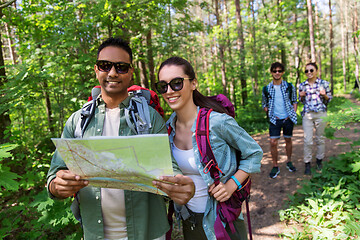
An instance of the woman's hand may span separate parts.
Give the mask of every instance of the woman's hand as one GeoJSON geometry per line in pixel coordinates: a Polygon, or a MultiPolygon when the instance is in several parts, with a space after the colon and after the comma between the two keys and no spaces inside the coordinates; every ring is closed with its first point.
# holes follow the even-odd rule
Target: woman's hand
{"type": "Polygon", "coordinates": [[[155,181],[153,181],[153,183],[156,187],[164,192],[176,203],[182,205],[184,205],[194,196],[195,192],[195,186],[193,181],[190,177],[179,174],[175,175],[177,176],[163,176],[159,179],[165,181],[166,182],[155,181]]]}
{"type": "Polygon", "coordinates": [[[229,199],[233,193],[237,188],[237,186],[234,181],[230,179],[230,180],[225,183],[220,182],[216,187],[214,183],[209,187],[209,194],[215,198],[218,202],[223,202],[229,199]]]}

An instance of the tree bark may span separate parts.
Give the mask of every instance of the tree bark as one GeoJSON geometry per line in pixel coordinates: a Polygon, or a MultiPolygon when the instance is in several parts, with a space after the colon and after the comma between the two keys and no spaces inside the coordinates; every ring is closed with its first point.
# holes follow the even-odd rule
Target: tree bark
{"type": "Polygon", "coordinates": [[[252,0],[250,4],[251,9],[252,21],[252,29],[251,27],[253,38],[253,56],[254,64],[253,62],[254,80],[254,95],[256,96],[258,93],[258,79],[257,60],[257,51],[256,32],[256,21],[254,5],[255,4],[255,0],[252,0]]]}
{"type": "Polygon", "coordinates": [[[333,31],[332,14],[332,9],[331,0],[329,0],[329,22],[330,40],[330,75],[331,89],[331,93],[334,94],[334,90],[333,73],[333,37],[333,31]]]}
{"type": "Polygon", "coordinates": [[[343,2],[343,0],[340,0],[340,11],[341,29],[341,37],[342,55],[342,60],[343,76],[343,80],[344,90],[346,91],[347,86],[345,85],[347,84],[346,81],[346,54],[345,37],[346,39],[345,34],[344,17],[344,15],[342,7],[344,7],[343,2]]]}
{"type": "Polygon", "coordinates": [[[321,40],[319,30],[319,25],[320,27],[319,21],[318,4],[318,2],[316,2],[315,5],[315,29],[317,42],[316,46],[317,52],[317,56],[316,54],[318,67],[319,68],[318,73],[319,78],[322,78],[322,69],[321,52],[321,40]]]}
{"type": "MultiPolygon", "coordinates": [[[[2,144],[8,142],[10,134],[5,135],[4,131],[11,125],[11,122],[8,110],[4,110],[6,111],[0,113],[0,144],[2,144]]],[[[0,33],[0,89],[2,89],[7,81],[4,61],[3,50],[2,52],[3,44],[1,38],[1,31],[0,33]]],[[[0,18],[4,17],[3,16],[3,11],[2,13],[3,8],[4,8],[16,1],[14,0],[7,2],[0,5],[0,18]]],[[[0,97],[4,98],[6,94],[2,93],[1,93],[0,97]]]]}
{"type": "MultiPolygon", "coordinates": [[[[359,67],[360,69],[359,60],[359,50],[358,48],[359,40],[357,32],[358,30],[358,15],[357,11],[358,7],[358,2],[355,2],[354,4],[354,8],[352,9],[356,9],[353,12],[353,33],[354,51],[355,61],[356,65],[355,72],[355,82],[354,86],[357,84],[360,88],[359,75],[359,67]]],[[[354,88],[355,90],[355,87],[354,88]]],[[[359,91],[359,88],[358,89],[359,91]]]]}
{"type": "Polygon", "coordinates": [[[315,45],[314,30],[313,25],[312,8],[312,4],[311,0],[307,0],[307,4],[308,22],[310,38],[311,60],[311,62],[316,62],[316,54],[315,45]]]}
{"type": "MultiPolygon", "coordinates": [[[[296,83],[295,87],[296,85],[297,87],[300,82],[300,65],[299,44],[298,40],[295,36],[294,41],[294,50],[295,60],[296,78],[296,83]]],[[[294,25],[297,26],[297,13],[295,13],[294,16],[294,25]]]]}
{"type": "MultiPolygon", "coordinates": [[[[226,97],[227,95],[227,84],[226,73],[225,54],[225,48],[223,42],[222,44],[222,40],[221,36],[217,36],[218,40],[219,48],[220,59],[221,65],[221,81],[223,88],[223,93],[226,97]]],[[[222,28],[222,24],[219,11],[219,1],[217,0],[215,0],[215,9],[216,23],[219,28],[222,28]]]]}
{"type": "Polygon", "coordinates": [[[156,80],[154,71],[155,71],[153,55],[152,38],[152,33],[151,29],[150,29],[147,34],[146,39],[147,51],[147,55],[149,71],[150,81],[150,85],[152,89],[155,89],[155,82],[156,80]]]}
{"type": "Polygon", "coordinates": [[[245,46],[244,48],[245,42],[243,34],[243,30],[241,14],[241,9],[240,2],[239,0],[235,0],[236,14],[236,19],[238,34],[237,44],[237,48],[239,52],[240,58],[240,74],[241,89],[242,101],[242,105],[245,105],[246,102],[248,97],[246,86],[247,88],[247,85],[245,75],[245,46]]]}

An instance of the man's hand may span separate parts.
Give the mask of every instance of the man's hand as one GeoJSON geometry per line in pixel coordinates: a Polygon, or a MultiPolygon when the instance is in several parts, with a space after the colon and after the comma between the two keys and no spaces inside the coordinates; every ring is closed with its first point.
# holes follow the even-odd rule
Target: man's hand
{"type": "Polygon", "coordinates": [[[59,170],[56,174],[56,178],[55,178],[50,182],[49,187],[50,192],[56,197],[59,198],[63,199],[71,196],[77,192],[82,188],[87,186],[88,185],[88,181],[80,179],[80,176],[76,175],[69,170],[59,170]]]}
{"type": "Polygon", "coordinates": [[[157,181],[153,181],[153,183],[156,187],[164,192],[176,203],[182,205],[184,205],[194,196],[195,192],[195,186],[193,181],[190,177],[181,175],[182,174],[178,174],[175,176],[163,176],[159,179],[170,183],[166,183],[157,181]]]}

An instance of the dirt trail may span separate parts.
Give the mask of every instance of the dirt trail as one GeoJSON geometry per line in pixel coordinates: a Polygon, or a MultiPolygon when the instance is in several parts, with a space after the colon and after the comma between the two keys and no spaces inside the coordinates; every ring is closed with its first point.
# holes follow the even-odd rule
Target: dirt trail
{"type": "MultiPolygon", "coordinates": [[[[289,194],[294,194],[296,190],[299,186],[297,181],[311,177],[304,175],[305,164],[303,162],[303,133],[302,126],[295,126],[293,134],[293,150],[292,161],[297,170],[296,172],[289,172],[286,167],[285,143],[283,138],[278,142],[280,174],[274,179],[269,178],[269,173],[272,167],[270,149],[269,138],[268,134],[256,135],[252,137],[257,141],[264,151],[264,155],[262,162],[261,173],[255,174],[253,176],[250,205],[250,210],[253,233],[253,239],[258,240],[271,240],[280,239],[279,234],[291,231],[292,227],[287,228],[286,225],[279,220],[278,210],[282,209],[284,202],[289,194]]],[[[328,161],[331,156],[334,156],[351,150],[349,143],[344,143],[337,140],[326,139],[326,152],[324,161],[328,161]]],[[[352,130],[339,130],[334,135],[338,137],[347,137],[353,139],[359,139],[359,133],[353,133],[355,128],[360,128],[360,123],[347,125],[352,130]]],[[[316,166],[313,160],[312,167],[316,166]]]]}

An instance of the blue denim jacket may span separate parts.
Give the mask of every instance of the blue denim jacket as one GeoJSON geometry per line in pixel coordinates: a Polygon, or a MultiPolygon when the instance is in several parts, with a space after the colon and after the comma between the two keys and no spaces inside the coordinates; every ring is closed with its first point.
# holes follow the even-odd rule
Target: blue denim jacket
{"type": "MultiPolygon", "coordinates": [[[[221,177],[220,181],[224,183],[230,179],[238,169],[240,169],[248,173],[253,173],[260,172],[261,161],[263,154],[261,147],[256,142],[247,132],[238,125],[234,118],[227,115],[212,111],[210,117],[209,137],[213,152],[219,167],[225,175],[221,177]],[[242,160],[237,168],[235,148],[241,151],[242,160]]],[[[206,205],[203,222],[203,227],[208,239],[216,239],[214,229],[214,225],[216,218],[217,201],[211,196],[209,196],[206,205]]],[[[203,171],[204,168],[201,162],[201,158],[195,138],[196,119],[191,129],[193,133],[192,138],[192,142],[195,160],[199,171],[202,177],[209,187],[214,182],[210,175],[209,171],[206,175],[203,171]]],[[[174,145],[176,114],[175,111],[167,122],[167,127],[171,126],[172,130],[169,136],[170,144],[174,145]]],[[[177,214],[178,219],[181,217],[177,214]]]]}

